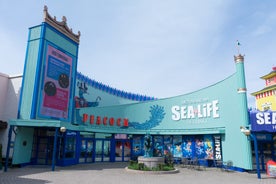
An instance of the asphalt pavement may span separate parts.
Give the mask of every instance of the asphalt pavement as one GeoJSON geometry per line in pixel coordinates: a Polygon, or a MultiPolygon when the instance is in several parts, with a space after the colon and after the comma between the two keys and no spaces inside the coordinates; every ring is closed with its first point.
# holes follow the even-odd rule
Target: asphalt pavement
{"type": "Polygon", "coordinates": [[[129,171],[126,168],[128,163],[124,162],[108,163],[103,163],[81,164],[72,166],[62,167],[56,167],[54,172],[51,170],[51,166],[27,166],[19,168],[8,168],[7,172],[0,171],[0,184],[54,184],[93,184],[91,183],[100,184],[166,184],[170,183],[177,184],[197,184],[201,183],[222,184],[252,184],[256,183],[261,184],[276,184],[276,178],[269,177],[264,173],[261,174],[262,179],[258,179],[256,173],[239,172],[229,171],[222,171],[216,168],[209,168],[197,170],[176,166],[178,172],[168,173],[152,173],[142,172],[144,173],[129,171]]]}

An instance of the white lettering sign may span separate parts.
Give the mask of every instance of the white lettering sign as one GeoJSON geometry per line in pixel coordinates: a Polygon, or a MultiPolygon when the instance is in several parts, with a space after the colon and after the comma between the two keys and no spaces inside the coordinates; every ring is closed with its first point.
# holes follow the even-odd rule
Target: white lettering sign
{"type": "Polygon", "coordinates": [[[196,106],[191,105],[185,106],[172,106],[171,110],[172,112],[172,120],[179,121],[177,120],[186,119],[193,119],[197,117],[198,118],[203,118],[210,117],[217,118],[219,117],[219,113],[218,100],[211,101],[213,102],[203,104],[199,104],[196,106]]]}
{"type": "Polygon", "coordinates": [[[217,160],[221,160],[222,159],[221,148],[220,137],[218,136],[213,137],[215,138],[215,159],[217,160]]]}
{"type": "Polygon", "coordinates": [[[256,113],[256,117],[257,121],[256,119],[257,124],[262,125],[266,124],[267,125],[272,124],[276,124],[276,113],[264,112],[258,112],[260,113],[256,113]]]}

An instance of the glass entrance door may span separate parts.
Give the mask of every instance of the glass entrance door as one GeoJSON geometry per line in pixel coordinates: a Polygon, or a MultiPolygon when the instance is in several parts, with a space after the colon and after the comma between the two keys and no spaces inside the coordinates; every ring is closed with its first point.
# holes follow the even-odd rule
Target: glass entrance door
{"type": "Polygon", "coordinates": [[[131,151],[130,153],[131,148],[130,145],[131,145],[129,140],[116,140],[115,142],[116,148],[115,152],[116,158],[115,156],[115,161],[129,161],[130,159],[131,151]]]}
{"type": "Polygon", "coordinates": [[[36,157],[36,162],[37,164],[48,165],[52,164],[52,157],[53,149],[54,137],[38,137],[37,140],[37,145],[36,143],[37,148],[36,157]]]}
{"type": "Polygon", "coordinates": [[[96,139],[95,144],[95,161],[98,162],[110,161],[110,140],[108,139],[96,139]]]}
{"type": "Polygon", "coordinates": [[[94,139],[89,138],[85,138],[81,140],[81,145],[79,146],[81,146],[80,150],[79,163],[90,163],[95,161],[94,154],[94,139]]]}

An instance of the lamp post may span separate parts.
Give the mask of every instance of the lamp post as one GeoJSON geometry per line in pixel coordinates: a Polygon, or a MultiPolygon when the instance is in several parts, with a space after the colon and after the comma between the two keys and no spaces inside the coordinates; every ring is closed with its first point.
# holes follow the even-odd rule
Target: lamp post
{"type": "Polygon", "coordinates": [[[248,129],[241,126],[240,128],[241,132],[245,134],[247,136],[251,136],[249,137],[253,140],[254,144],[254,148],[256,161],[257,172],[257,175],[258,179],[261,179],[260,168],[259,163],[258,150],[257,139],[255,135],[251,133],[252,132],[248,129]]]}

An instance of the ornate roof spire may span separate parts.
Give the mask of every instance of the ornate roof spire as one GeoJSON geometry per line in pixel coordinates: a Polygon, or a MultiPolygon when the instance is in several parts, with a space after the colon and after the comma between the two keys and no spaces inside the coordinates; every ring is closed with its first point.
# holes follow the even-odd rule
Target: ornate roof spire
{"type": "Polygon", "coordinates": [[[74,34],[72,30],[72,29],[67,26],[67,20],[65,16],[62,17],[62,21],[61,22],[57,21],[55,16],[53,17],[52,18],[48,12],[48,8],[45,4],[44,9],[44,22],[45,22],[49,24],[67,36],[74,41],[78,43],[80,42],[80,31],[78,31],[78,34],[74,34]]]}

